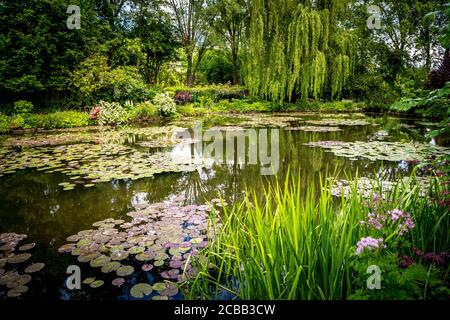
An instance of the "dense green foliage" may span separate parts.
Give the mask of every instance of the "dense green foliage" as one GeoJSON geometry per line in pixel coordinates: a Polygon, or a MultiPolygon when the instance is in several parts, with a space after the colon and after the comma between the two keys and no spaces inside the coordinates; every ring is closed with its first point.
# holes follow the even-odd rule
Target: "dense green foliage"
{"type": "Polygon", "coordinates": [[[85,113],[82,113],[74,111],[63,111],[59,112],[45,114],[36,114],[27,116],[24,124],[24,128],[37,128],[48,129],[67,128],[71,128],[87,126],[89,123],[89,115],[85,113]]]}
{"type": "MultiPolygon", "coordinates": [[[[301,178],[289,178],[282,184],[275,184],[265,191],[263,201],[256,195],[248,195],[244,201],[225,211],[221,227],[212,247],[205,252],[198,277],[190,282],[191,297],[215,298],[224,292],[241,299],[336,299],[357,298],[362,299],[399,298],[406,299],[435,298],[446,299],[449,292],[448,278],[444,276],[448,270],[435,263],[428,264],[415,257],[416,263],[402,266],[402,260],[405,256],[414,257],[414,252],[448,252],[450,219],[448,208],[437,201],[431,201],[421,196],[417,186],[408,191],[400,183],[384,201],[374,193],[366,200],[354,189],[351,197],[342,199],[336,203],[330,191],[330,181],[324,184],[322,190],[302,189],[301,178]],[[366,280],[370,276],[365,272],[370,265],[378,265],[382,272],[382,290],[367,290],[366,280]],[[376,239],[383,238],[383,245],[374,250],[359,248],[362,239],[370,236],[376,239]],[[374,228],[370,219],[374,214],[385,216],[387,220],[381,228],[374,228]],[[408,231],[403,231],[403,222],[408,224],[408,231]],[[406,218],[393,218],[398,213],[406,218]]],[[[444,191],[438,180],[430,191],[430,195],[439,197],[444,191]]]]}
{"type": "MultiPolygon", "coordinates": [[[[365,108],[374,111],[389,111],[388,107],[398,101],[391,110],[416,113],[422,116],[436,116],[437,107],[445,96],[430,100],[435,95],[445,91],[424,91],[428,74],[438,66],[444,52],[449,49],[448,38],[450,12],[444,1],[344,0],[335,1],[285,0],[217,0],[211,1],[189,0],[99,1],[77,0],[70,4],[79,6],[82,13],[81,29],[68,29],[67,24],[67,3],[61,0],[29,1],[25,3],[13,0],[0,3],[0,108],[3,113],[16,116],[13,127],[20,126],[22,120],[17,115],[30,112],[16,112],[13,105],[18,101],[28,101],[33,104],[32,112],[53,111],[95,106],[101,101],[123,104],[127,101],[138,103],[152,100],[157,93],[168,92],[175,98],[180,91],[192,93],[192,102],[201,107],[225,99],[247,98],[267,100],[280,104],[275,110],[282,110],[285,103],[305,104],[312,100],[331,103],[314,110],[343,110],[340,100],[345,99],[363,103],[365,108]],[[368,9],[373,4],[379,8],[379,16],[368,9]],[[380,21],[371,26],[374,17],[380,21]],[[426,104],[414,99],[426,99],[426,104]],[[196,84],[204,85],[200,91],[196,84]]],[[[439,117],[445,116],[445,112],[438,112],[439,117]]],[[[439,77],[446,77],[440,70],[439,77]]]]}
{"type": "Polygon", "coordinates": [[[277,101],[291,100],[294,94],[305,100],[309,97],[319,98],[325,89],[329,89],[331,97],[339,97],[348,82],[353,64],[354,50],[353,46],[355,39],[352,33],[337,27],[340,14],[349,2],[344,0],[316,3],[308,1],[268,1],[254,0],[252,4],[247,71],[247,85],[252,93],[277,101]]]}

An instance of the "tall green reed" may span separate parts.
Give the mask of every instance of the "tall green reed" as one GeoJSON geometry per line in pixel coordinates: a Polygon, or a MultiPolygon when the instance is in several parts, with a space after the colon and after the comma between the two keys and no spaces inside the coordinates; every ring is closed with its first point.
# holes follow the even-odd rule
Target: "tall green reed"
{"type": "MultiPolygon", "coordinates": [[[[357,182],[353,185],[351,195],[347,197],[335,198],[330,192],[333,181],[326,179],[321,181],[319,191],[311,184],[305,191],[301,186],[300,177],[288,176],[283,183],[276,182],[264,190],[264,200],[259,199],[255,192],[248,194],[244,200],[230,208],[225,208],[220,218],[223,223],[212,244],[202,257],[197,277],[188,283],[188,298],[200,298],[213,299],[233,297],[239,299],[345,299],[352,291],[354,271],[351,267],[351,260],[355,258],[355,245],[364,234],[360,223],[373,208],[373,196],[369,199],[365,199],[358,193],[357,182]]],[[[415,219],[417,227],[411,235],[412,242],[424,249],[432,247],[444,249],[449,243],[449,213],[421,195],[418,187],[412,187],[413,180],[408,188],[399,183],[383,201],[386,210],[401,207],[412,214],[415,219]]],[[[383,191],[380,183],[374,190],[383,191]]]]}

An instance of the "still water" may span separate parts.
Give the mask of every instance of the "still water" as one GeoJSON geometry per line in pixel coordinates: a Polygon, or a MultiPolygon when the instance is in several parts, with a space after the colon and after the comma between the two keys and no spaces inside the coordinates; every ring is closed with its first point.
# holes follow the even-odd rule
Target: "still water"
{"type": "MultiPolygon", "coordinates": [[[[425,137],[426,133],[433,128],[432,124],[422,123],[418,120],[356,115],[347,119],[368,119],[371,125],[335,125],[342,131],[328,132],[313,132],[272,128],[278,130],[278,170],[275,176],[262,176],[260,164],[237,163],[237,159],[188,172],[158,174],[151,178],[115,180],[97,184],[92,188],[77,188],[65,192],[59,184],[67,180],[64,174],[59,172],[50,173],[31,169],[20,170],[0,177],[0,233],[11,232],[27,234],[29,238],[23,243],[32,242],[37,244],[33,251],[33,261],[45,262],[45,268],[34,276],[27,293],[22,299],[52,300],[57,299],[131,299],[126,288],[113,288],[107,285],[95,290],[89,288],[71,292],[65,287],[66,267],[78,262],[70,255],[58,253],[58,248],[66,243],[66,238],[82,230],[91,229],[94,222],[110,218],[130,220],[126,214],[148,203],[156,203],[182,197],[185,205],[201,205],[220,196],[230,205],[241,199],[247,189],[261,196],[263,187],[276,179],[283,180],[289,170],[295,175],[300,173],[304,188],[312,187],[327,172],[336,172],[337,178],[344,178],[345,174],[371,177],[378,176],[384,179],[394,179],[399,175],[409,175],[412,165],[404,161],[381,161],[340,157],[322,148],[312,148],[304,144],[317,141],[340,141],[349,142],[358,141],[418,142],[426,144],[448,145],[448,140],[430,140],[425,137]]],[[[143,152],[168,152],[174,154],[191,152],[192,148],[206,147],[208,143],[196,141],[193,145],[149,149],[137,144],[146,138],[134,133],[121,143],[143,152]]],[[[203,119],[203,131],[214,126],[224,132],[230,129],[230,121],[238,126],[242,119],[218,117],[203,119]],[[228,127],[223,127],[224,120],[228,121],[228,127]]],[[[333,119],[333,114],[323,118],[316,115],[299,115],[298,120],[285,118],[291,128],[300,126],[302,121],[313,120],[333,119]]],[[[197,125],[187,118],[176,125],[190,127],[197,125]]],[[[154,282],[154,273],[147,272],[143,281],[154,282]]],[[[42,139],[42,133],[25,135],[33,140],[42,139]]],[[[256,135],[266,127],[260,122],[255,125],[256,135]]],[[[0,300],[6,297],[5,288],[0,286],[0,300]]],[[[177,294],[176,299],[183,298],[177,294]]]]}

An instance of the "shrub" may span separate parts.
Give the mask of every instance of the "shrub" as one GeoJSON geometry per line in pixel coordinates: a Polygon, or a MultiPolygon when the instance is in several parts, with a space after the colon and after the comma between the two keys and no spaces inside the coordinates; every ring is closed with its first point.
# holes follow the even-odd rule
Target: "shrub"
{"type": "Polygon", "coordinates": [[[156,106],[159,115],[163,116],[164,117],[171,117],[175,115],[176,113],[176,107],[175,103],[169,95],[162,93],[157,95],[156,96],[153,100],[153,101],[156,106]]]}
{"type": "Polygon", "coordinates": [[[168,88],[167,90],[175,92],[181,92],[188,93],[192,94],[192,101],[197,102],[200,97],[207,97],[211,99],[216,102],[221,100],[228,99],[228,100],[235,99],[242,99],[248,97],[249,93],[246,89],[240,86],[222,85],[209,85],[211,86],[206,86],[190,88],[182,87],[168,88]]]}
{"type": "Polygon", "coordinates": [[[178,104],[192,103],[193,101],[193,97],[192,93],[188,92],[180,91],[181,92],[177,92],[174,98],[175,103],[178,104]]]}
{"type": "Polygon", "coordinates": [[[60,111],[62,112],[57,112],[45,114],[38,114],[30,115],[26,118],[25,123],[26,127],[47,129],[68,128],[81,127],[89,125],[89,116],[87,113],[83,113],[75,111],[60,111]]]}
{"type": "Polygon", "coordinates": [[[200,107],[195,107],[191,104],[185,104],[187,105],[178,106],[177,108],[177,112],[180,114],[187,116],[202,116],[208,113],[208,111],[206,108],[200,107]]]}
{"type": "Polygon", "coordinates": [[[359,110],[363,108],[363,104],[356,103],[350,100],[344,100],[342,101],[337,101],[321,103],[317,104],[317,107],[319,111],[335,111],[340,112],[351,111],[355,111],[359,110]]]}
{"type": "Polygon", "coordinates": [[[390,110],[395,112],[410,113],[416,113],[426,117],[440,117],[442,118],[450,116],[450,82],[448,82],[445,87],[440,89],[429,92],[427,96],[415,98],[404,99],[395,103],[390,106],[390,110]]]}
{"type": "Polygon", "coordinates": [[[9,126],[11,129],[15,129],[24,128],[25,124],[25,120],[22,114],[17,114],[10,119],[9,126]]]}
{"type": "Polygon", "coordinates": [[[9,132],[9,118],[5,115],[1,113],[0,114],[0,134],[9,132]]]}
{"type": "Polygon", "coordinates": [[[120,103],[124,103],[129,100],[136,101],[143,101],[151,99],[155,96],[155,91],[149,88],[143,81],[137,68],[129,66],[124,67],[120,67],[113,69],[109,66],[107,57],[100,55],[94,55],[83,61],[78,69],[74,73],[71,81],[73,86],[77,89],[82,98],[84,103],[101,100],[110,102],[117,101],[120,103]]]}
{"type": "Polygon", "coordinates": [[[33,105],[31,102],[24,100],[19,100],[14,103],[14,114],[26,114],[31,113],[31,112],[33,109],[33,105]]]}
{"type": "Polygon", "coordinates": [[[130,116],[131,120],[135,121],[139,120],[148,119],[153,117],[157,115],[157,109],[151,102],[147,101],[146,101],[136,104],[136,105],[131,111],[130,116]]]}
{"type": "Polygon", "coordinates": [[[109,103],[111,102],[100,101],[99,105],[96,107],[100,108],[100,113],[98,117],[98,123],[100,126],[109,125],[116,125],[124,123],[128,120],[128,115],[126,111],[119,103],[115,102],[109,103]]]}
{"type": "Polygon", "coordinates": [[[264,101],[256,101],[256,102],[245,100],[234,100],[229,101],[227,100],[223,100],[213,105],[213,110],[216,111],[223,112],[232,111],[245,113],[248,112],[272,112],[279,111],[283,110],[284,106],[277,103],[264,101]]]}

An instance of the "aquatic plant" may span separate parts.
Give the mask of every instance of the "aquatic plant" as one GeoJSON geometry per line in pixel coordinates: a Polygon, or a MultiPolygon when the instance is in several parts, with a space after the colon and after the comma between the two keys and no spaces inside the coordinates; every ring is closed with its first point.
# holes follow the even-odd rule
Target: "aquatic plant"
{"type": "MultiPolygon", "coordinates": [[[[251,194],[231,208],[225,208],[222,217],[222,227],[213,242],[201,256],[198,264],[201,269],[196,278],[187,282],[184,288],[191,298],[216,299],[225,293],[234,298],[243,299],[333,299],[362,298],[367,291],[361,291],[362,286],[366,286],[368,265],[379,265],[390,280],[384,282],[383,293],[375,297],[408,298],[410,283],[414,282],[414,298],[419,291],[422,298],[441,296],[447,291],[445,271],[432,271],[428,277],[425,267],[405,271],[404,276],[399,270],[403,256],[417,247],[434,252],[448,252],[450,240],[448,230],[450,223],[450,210],[441,207],[421,195],[417,188],[409,190],[395,188],[385,200],[379,197],[364,198],[353,192],[349,197],[334,201],[330,189],[332,181],[326,180],[321,184],[321,189],[316,192],[310,183],[305,191],[299,177],[292,178],[288,176],[283,184],[277,182],[265,190],[263,199],[251,194]],[[390,289],[395,295],[389,295],[390,289]]],[[[439,188],[434,184],[430,186],[429,195],[439,193],[439,188]]]]}
{"type": "Polygon", "coordinates": [[[29,290],[27,285],[32,279],[32,275],[40,271],[45,267],[45,263],[34,263],[24,266],[26,262],[32,258],[32,254],[24,251],[30,251],[35,247],[35,243],[30,243],[19,246],[19,242],[25,240],[28,236],[24,234],[8,233],[2,233],[0,236],[0,295],[6,291],[6,297],[13,298],[19,297],[25,294],[29,290]],[[23,270],[22,273],[18,270],[23,270]]]}
{"type": "Polygon", "coordinates": [[[213,205],[196,205],[182,206],[183,197],[179,197],[171,202],[155,203],[142,206],[138,211],[127,213],[133,219],[129,221],[113,219],[106,219],[92,224],[97,229],[84,230],[66,238],[70,243],[61,246],[58,251],[62,253],[69,253],[77,258],[79,263],[89,263],[92,275],[83,282],[93,288],[101,286],[106,282],[116,287],[125,286],[133,281],[130,277],[137,278],[148,273],[153,275],[154,283],[144,282],[133,286],[130,293],[135,298],[145,298],[151,294],[151,299],[158,295],[167,300],[178,294],[178,287],[168,281],[181,282],[194,276],[196,272],[192,265],[194,259],[203,248],[207,246],[212,234],[208,222],[209,212],[213,210],[213,205]],[[117,277],[111,281],[106,281],[108,276],[117,277]],[[102,282],[95,283],[100,277],[102,282]]]}
{"type": "Polygon", "coordinates": [[[328,150],[332,152],[337,156],[345,157],[354,159],[361,158],[365,158],[373,161],[378,160],[399,162],[397,161],[417,161],[421,162],[426,160],[429,157],[434,157],[445,156],[450,152],[449,148],[412,142],[408,143],[371,141],[367,142],[358,141],[354,142],[332,141],[318,141],[304,144],[311,147],[320,147],[328,150]]]}

